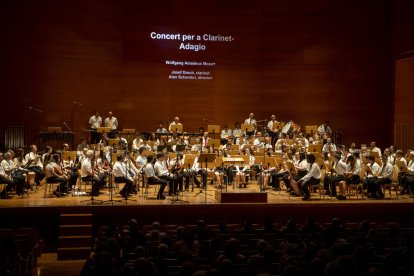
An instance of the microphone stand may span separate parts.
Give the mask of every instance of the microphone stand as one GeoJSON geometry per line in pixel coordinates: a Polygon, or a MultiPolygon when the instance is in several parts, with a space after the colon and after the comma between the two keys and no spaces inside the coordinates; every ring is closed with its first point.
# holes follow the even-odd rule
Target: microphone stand
{"type": "Polygon", "coordinates": [[[74,117],[77,110],[78,104],[77,102],[74,102],[74,105],[73,110],[71,116],[70,123],[72,131],[74,128],[74,117]]]}
{"type": "MultiPolygon", "coordinates": [[[[178,193],[174,190],[176,189],[173,181],[173,189],[175,197],[171,200],[171,204],[175,204],[177,202],[188,203],[190,202],[180,199],[179,198],[179,193],[178,193]]],[[[178,163],[180,159],[177,156],[176,158],[176,163],[175,167],[176,167],[175,179],[178,180],[179,176],[178,163]]]]}

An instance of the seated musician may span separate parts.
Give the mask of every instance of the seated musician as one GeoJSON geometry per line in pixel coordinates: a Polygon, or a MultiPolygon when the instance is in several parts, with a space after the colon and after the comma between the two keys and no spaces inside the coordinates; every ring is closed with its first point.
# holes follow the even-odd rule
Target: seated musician
{"type": "Polygon", "coordinates": [[[16,155],[13,161],[14,161],[14,163],[18,168],[22,168],[25,167],[26,163],[24,156],[24,150],[22,148],[18,148],[17,151],[16,155]]]}
{"type": "Polygon", "coordinates": [[[337,197],[338,200],[345,200],[346,198],[346,192],[350,184],[359,184],[361,180],[360,176],[361,166],[360,161],[358,157],[358,153],[356,151],[355,153],[347,158],[347,169],[345,173],[344,174],[345,178],[346,179],[339,182],[339,194],[337,197]]]}
{"type": "MultiPolygon", "coordinates": [[[[177,132],[177,129],[173,129],[174,127],[174,125],[181,125],[182,127],[182,123],[180,121],[179,117],[175,117],[173,121],[170,123],[169,128],[168,127],[169,132],[177,132]]],[[[180,132],[179,130],[178,132],[180,132]]]]}
{"type": "Polygon", "coordinates": [[[99,189],[100,191],[100,187],[104,186],[105,182],[106,181],[102,178],[98,178],[100,177],[93,171],[95,160],[95,154],[93,150],[87,150],[86,157],[82,162],[81,167],[81,177],[82,181],[87,182],[92,182],[92,188],[91,195],[96,196],[100,195],[99,189]]]}
{"type": "Polygon", "coordinates": [[[341,157],[338,153],[333,155],[332,166],[331,172],[325,176],[324,186],[325,192],[325,194],[328,195],[335,197],[337,196],[336,187],[340,182],[345,180],[345,175],[348,171],[348,166],[346,162],[341,157]]]}
{"type": "Polygon", "coordinates": [[[256,134],[255,139],[253,141],[253,145],[255,149],[259,148],[264,146],[264,137],[262,136],[262,132],[258,131],[256,134]]]}
{"type": "MultiPolygon", "coordinates": [[[[283,180],[288,190],[289,191],[290,191],[292,195],[295,195],[300,196],[300,194],[296,192],[298,191],[293,189],[292,188],[292,182],[297,182],[307,174],[309,165],[306,158],[306,154],[302,153],[296,152],[294,156],[292,161],[289,160],[292,158],[290,158],[288,153],[286,154],[284,159],[286,160],[285,169],[289,170],[289,175],[287,175],[283,170],[283,180]],[[292,162],[293,160],[293,168],[289,169],[288,163],[292,162]]],[[[277,181],[277,179],[279,178],[274,179],[277,181]]],[[[275,183],[278,184],[277,182],[275,183]]]]}
{"type": "MultiPolygon", "coordinates": [[[[268,185],[270,179],[272,179],[271,183],[271,187],[272,185],[274,190],[275,190],[280,187],[278,182],[277,187],[276,189],[276,184],[273,183],[273,177],[277,178],[276,177],[277,174],[278,176],[278,167],[271,167],[264,164],[263,167],[262,175],[263,179],[263,187],[262,187],[264,190],[267,189],[268,185]],[[275,186],[273,186],[274,184],[275,186]]],[[[277,179],[277,183],[279,180],[280,179],[277,179]]],[[[280,176],[282,176],[281,174],[280,176]]],[[[270,159],[270,156],[269,157],[270,159]]]]}
{"type": "Polygon", "coordinates": [[[85,138],[81,137],[83,138],[80,138],[80,142],[77,147],[77,151],[79,152],[83,150],[84,148],[88,148],[88,146],[86,142],[85,138]]]}
{"type": "Polygon", "coordinates": [[[379,175],[381,171],[380,172],[380,167],[375,161],[375,160],[374,156],[370,155],[366,157],[367,163],[366,170],[366,176],[364,182],[364,186],[366,186],[367,187],[368,197],[374,199],[378,198],[378,195],[373,192],[375,192],[374,185],[375,181],[377,181],[379,175]]]}
{"type": "Polygon", "coordinates": [[[249,165],[243,165],[241,166],[237,164],[234,166],[235,172],[235,177],[234,177],[236,185],[237,186],[240,188],[242,188],[242,183],[245,189],[247,185],[246,182],[246,173],[248,166],[249,165]]]}
{"type": "MultiPolygon", "coordinates": [[[[192,169],[194,171],[195,175],[201,175],[203,185],[203,189],[207,188],[206,187],[207,179],[207,173],[205,167],[204,169],[205,164],[202,165],[203,167],[200,166],[199,159],[200,155],[200,151],[198,151],[197,154],[196,159],[195,157],[192,169]]],[[[200,181],[196,178],[198,177],[194,177],[194,183],[195,183],[197,188],[201,187],[200,186],[200,181]]]]}
{"type": "Polygon", "coordinates": [[[282,146],[286,146],[288,145],[287,138],[286,134],[281,132],[280,137],[276,142],[275,146],[274,147],[274,151],[277,152],[281,152],[282,150],[282,146]]]}
{"type": "Polygon", "coordinates": [[[108,136],[109,138],[113,139],[115,138],[115,134],[117,131],[118,125],[118,121],[116,117],[114,117],[112,111],[109,111],[108,113],[108,117],[104,120],[105,127],[109,127],[110,128],[110,132],[108,136]]]}
{"type": "Polygon", "coordinates": [[[143,139],[142,139],[140,134],[138,133],[137,133],[132,143],[132,149],[134,150],[138,150],[143,142],[143,139]]]}
{"type": "Polygon", "coordinates": [[[150,156],[147,156],[147,161],[143,168],[145,175],[147,178],[148,184],[160,184],[160,187],[159,191],[157,195],[157,199],[164,199],[166,198],[163,194],[168,181],[160,178],[155,175],[155,171],[154,169],[153,162],[154,160],[152,155],[148,155],[150,156]]]}
{"type": "MultiPolygon", "coordinates": [[[[184,176],[183,171],[183,166],[184,162],[182,153],[177,153],[176,157],[170,160],[169,165],[169,169],[178,183],[178,190],[176,191],[183,191],[183,180],[184,176]]],[[[188,189],[189,183],[189,176],[188,179],[186,177],[186,189],[188,189]]]]}
{"type": "Polygon", "coordinates": [[[97,158],[96,163],[95,170],[98,175],[99,178],[102,178],[107,179],[107,178],[109,175],[110,170],[110,166],[108,161],[105,155],[103,150],[100,150],[99,155],[97,158]]]}
{"type": "Polygon", "coordinates": [[[136,159],[137,164],[137,168],[140,169],[147,163],[147,149],[144,147],[140,147],[138,151],[139,153],[138,157],[136,159]]]}
{"type": "Polygon", "coordinates": [[[51,146],[46,146],[45,149],[44,153],[41,158],[43,164],[45,167],[45,156],[49,154],[49,155],[53,153],[52,152],[53,150],[51,146]]]}
{"type": "Polygon", "coordinates": [[[121,154],[117,156],[117,159],[113,166],[113,173],[115,180],[116,183],[125,183],[125,185],[120,192],[120,195],[125,198],[126,198],[133,193],[134,187],[135,185],[136,187],[136,182],[133,175],[131,173],[124,162],[125,158],[122,154],[121,154]]]}
{"type": "Polygon", "coordinates": [[[191,147],[191,151],[201,151],[200,140],[201,139],[197,137],[195,140],[195,142],[191,147]]]}
{"type": "Polygon", "coordinates": [[[78,167],[76,163],[76,157],[75,160],[65,160],[62,159],[62,152],[57,152],[58,155],[59,153],[59,157],[61,168],[64,174],[67,175],[68,179],[68,193],[76,184],[76,182],[78,177],[77,173],[78,169],[78,167]]]}
{"type": "Polygon", "coordinates": [[[372,152],[377,152],[379,156],[380,158],[382,154],[381,153],[381,149],[376,146],[376,142],[374,141],[370,143],[370,147],[369,151],[372,152]]]}
{"type": "Polygon", "coordinates": [[[46,165],[45,168],[45,172],[46,182],[49,183],[59,183],[59,188],[52,193],[58,197],[59,197],[63,195],[67,195],[68,188],[68,184],[69,176],[65,174],[61,166],[59,165],[60,161],[60,155],[58,154],[51,154],[46,157],[46,158],[50,158],[46,165]]]}
{"type": "Polygon", "coordinates": [[[387,157],[387,162],[393,165],[395,164],[395,160],[394,156],[391,155],[391,153],[390,148],[385,148],[383,154],[384,155],[387,157]]]}
{"type": "Polygon", "coordinates": [[[233,143],[236,143],[236,140],[240,138],[242,136],[242,132],[240,123],[238,122],[236,122],[235,125],[235,127],[232,132],[233,138],[233,143]]]}
{"type": "Polygon", "coordinates": [[[307,154],[306,158],[309,165],[309,169],[308,173],[297,181],[297,182],[293,179],[291,183],[293,188],[297,194],[303,194],[303,196],[302,200],[308,200],[310,197],[309,186],[319,184],[320,182],[321,175],[321,171],[318,164],[317,164],[315,155],[311,154],[307,154]]]}
{"type": "MultiPolygon", "coordinates": [[[[400,184],[402,188],[401,194],[409,193],[414,194],[414,151],[411,151],[409,156],[410,160],[407,165],[407,172],[406,172],[400,176],[399,177],[400,184]]],[[[398,154],[398,149],[397,152],[398,154]]]]}
{"type": "MultiPolygon", "coordinates": [[[[9,165],[6,159],[2,159],[7,157],[6,152],[5,154],[1,153],[0,154],[0,184],[6,184],[6,186],[2,192],[1,190],[0,197],[0,198],[5,199],[9,198],[8,194],[16,185],[16,184],[13,180],[10,173],[6,173],[6,172],[5,168],[9,168],[9,165]]],[[[19,187],[18,191],[16,186],[16,190],[16,191],[18,195],[22,195],[23,193],[23,187],[19,187]]]]}
{"type": "Polygon", "coordinates": [[[176,192],[178,195],[178,189],[177,191],[178,184],[173,174],[170,173],[168,169],[168,165],[166,164],[166,160],[167,158],[164,153],[157,153],[157,159],[154,166],[155,174],[157,177],[165,180],[168,181],[169,188],[168,195],[171,196],[175,194],[176,192]]]}
{"type": "Polygon", "coordinates": [[[228,143],[232,138],[233,133],[231,129],[230,130],[227,124],[225,124],[224,127],[221,132],[220,136],[221,140],[221,144],[224,145],[228,143]]]}
{"type": "Polygon", "coordinates": [[[393,174],[394,172],[394,168],[392,164],[388,162],[388,158],[385,154],[382,157],[382,165],[377,180],[373,182],[371,182],[372,186],[370,190],[371,190],[375,197],[379,199],[383,199],[384,195],[382,191],[382,186],[386,184],[390,184],[392,181],[393,174]]]}
{"type": "MultiPolygon", "coordinates": [[[[97,130],[100,126],[101,127],[102,122],[102,118],[99,116],[99,112],[97,111],[95,111],[93,116],[90,117],[89,122],[91,130],[91,138],[90,143],[92,144],[96,144],[99,142],[100,138],[100,133],[97,132],[97,130]]],[[[79,151],[79,148],[78,149],[79,151]]]]}
{"type": "Polygon", "coordinates": [[[166,133],[168,132],[167,129],[164,128],[163,122],[159,122],[159,125],[156,131],[156,133],[166,133]]]}
{"type": "Polygon", "coordinates": [[[28,170],[34,172],[35,174],[35,181],[37,186],[41,185],[40,184],[40,181],[44,178],[43,169],[43,165],[41,161],[41,156],[37,154],[37,149],[36,145],[31,145],[30,148],[30,152],[25,156],[26,166],[28,170]]]}
{"type": "Polygon", "coordinates": [[[323,153],[327,153],[332,154],[337,151],[336,145],[332,143],[332,142],[331,138],[327,138],[326,141],[327,142],[323,145],[322,152],[323,153]]]}

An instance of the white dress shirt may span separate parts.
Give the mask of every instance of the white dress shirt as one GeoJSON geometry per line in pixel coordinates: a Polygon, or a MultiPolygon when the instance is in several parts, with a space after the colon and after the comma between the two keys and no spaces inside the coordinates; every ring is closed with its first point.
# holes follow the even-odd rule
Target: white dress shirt
{"type": "Polygon", "coordinates": [[[380,178],[387,178],[391,180],[392,180],[393,172],[394,172],[394,168],[392,164],[387,162],[384,166],[384,163],[383,166],[381,168],[380,178]]]}
{"type": "Polygon", "coordinates": [[[101,126],[102,122],[102,118],[99,116],[92,115],[94,116],[90,117],[89,122],[91,129],[96,129],[101,126]]]}
{"type": "Polygon", "coordinates": [[[116,177],[126,177],[127,179],[127,170],[125,165],[126,164],[120,161],[116,161],[113,167],[113,175],[116,177]]]}
{"type": "Polygon", "coordinates": [[[379,165],[375,162],[370,165],[367,166],[370,167],[371,171],[367,174],[367,177],[371,177],[378,176],[380,172],[381,169],[379,165]]]}
{"type": "Polygon", "coordinates": [[[91,176],[93,172],[92,169],[91,159],[90,158],[86,158],[82,161],[81,170],[81,175],[82,179],[84,177],[91,176]]]}
{"type": "Polygon", "coordinates": [[[160,176],[167,175],[169,174],[168,170],[164,164],[165,164],[164,162],[157,160],[154,166],[155,174],[155,175],[160,176]]]}
{"type": "Polygon", "coordinates": [[[316,179],[320,179],[321,177],[321,172],[318,164],[316,162],[311,165],[309,170],[307,174],[300,179],[304,182],[306,182],[312,178],[312,177],[316,179]]]}
{"type": "Polygon", "coordinates": [[[111,130],[116,130],[118,126],[118,121],[116,117],[107,117],[105,120],[105,127],[110,127],[111,130]]]}
{"type": "Polygon", "coordinates": [[[342,159],[340,160],[336,163],[334,168],[337,174],[340,175],[344,175],[347,171],[348,173],[348,166],[342,159]]]}
{"type": "Polygon", "coordinates": [[[40,156],[32,152],[28,152],[30,153],[26,154],[25,159],[26,163],[33,160],[29,166],[30,167],[39,166],[37,167],[43,168],[43,165],[40,159],[40,156]]]}

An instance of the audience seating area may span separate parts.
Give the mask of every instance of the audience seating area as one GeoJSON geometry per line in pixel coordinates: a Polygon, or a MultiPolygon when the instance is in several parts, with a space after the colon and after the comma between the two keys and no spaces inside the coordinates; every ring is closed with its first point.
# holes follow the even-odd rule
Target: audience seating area
{"type": "Polygon", "coordinates": [[[38,257],[41,256],[43,245],[43,241],[39,237],[38,230],[33,228],[21,228],[17,229],[0,229],[0,275],[32,275],[37,264],[38,257]]]}
{"type": "Polygon", "coordinates": [[[328,222],[320,222],[308,218],[302,225],[291,218],[284,224],[276,223],[268,219],[262,224],[253,224],[246,222],[239,224],[226,224],[210,225],[201,219],[194,225],[161,225],[157,222],[147,225],[141,225],[134,218],[125,225],[109,226],[99,226],[93,257],[86,261],[81,275],[336,275],[414,275],[414,227],[401,226],[397,223],[353,222],[343,222],[337,217],[328,222]]]}

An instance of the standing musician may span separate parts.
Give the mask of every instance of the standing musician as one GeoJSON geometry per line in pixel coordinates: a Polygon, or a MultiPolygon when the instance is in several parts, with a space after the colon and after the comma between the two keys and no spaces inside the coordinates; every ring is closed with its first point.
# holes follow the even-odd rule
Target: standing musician
{"type": "Polygon", "coordinates": [[[35,181],[37,186],[41,185],[40,184],[40,181],[44,178],[43,169],[43,164],[42,164],[40,155],[37,154],[37,149],[36,145],[31,145],[30,148],[30,152],[25,156],[26,166],[28,170],[34,172],[35,174],[35,181]]]}
{"type": "Polygon", "coordinates": [[[117,156],[117,160],[113,166],[113,173],[115,180],[116,183],[125,183],[125,185],[120,192],[120,195],[125,198],[126,198],[133,192],[133,188],[135,184],[136,185],[134,177],[129,171],[127,167],[124,162],[124,156],[121,154],[117,156]]]}
{"type": "Polygon", "coordinates": [[[271,115],[271,119],[268,123],[267,126],[267,131],[269,134],[271,138],[271,143],[273,146],[276,142],[278,138],[280,130],[279,126],[279,122],[276,120],[276,116],[275,115],[271,115]]]}
{"type": "Polygon", "coordinates": [[[157,199],[165,199],[165,197],[163,194],[168,181],[164,179],[162,179],[155,175],[155,172],[153,164],[153,157],[154,156],[150,155],[147,157],[147,161],[143,168],[145,175],[147,178],[148,184],[160,184],[160,188],[157,197],[157,199]]]}
{"type": "Polygon", "coordinates": [[[249,124],[253,125],[253,130],[251,131],[246,131],[246,136],[248,136],[248,137],[255,134],[256,129],[257,127],[257,123],[255,119],[254,118],[254,113],[250,113],[248,118],[246,120],[245,118],[244,124],[249,124]]]}
{"type": "Polygon", "coordinates": [[[157,153],[157,160],[154,166],[155,174],[157,177],[165,180],[168,181],[169,188],[168,195],[171,196],[175,193],[178,193],[177,188],[178,184],[173,174],[171,174],[168,170],[168,166],[165,161],[167,157],[166,157],[164,153],[157,153]]]}
{"type": "Polygon", "coordinates": [[[327,138],[331,136],[332,132],[331,128],[330,128],[328,120],[327,122],[326,120],[323,124],[318,127],[318,131],[319,137],[323,138],[325,143],[327,138]]]}
{"type": "Polygon", "coordinates": [[[174,130],[173,127],[175,125],[182,125],[182,123],[180,121],[179,117],[175,117],[173,121],[170,123],[169,128],[168,127],[169,132],[177,132],[175,128],[174,130]]]}
{"type": "Polygon", "coordinates": [[[103,178],[99,178],[97,174],[93,171],[94,166],[93,165],[95,161],[95,154],[93,150],[87,150],[86,157],[82,162],[81,169],[81,177],[82,181],[87,182],[93,182],[92,188],[91,195],[96,196],[97,196],[101,193],[99,191],[101,186],[104,186],[105,182],[103,178]]]}
{"type": "Polygon", "coordinates": [[[115,134],[117,130],[118,126],[118,121],[116,117],[114,117],[112,111],[109,111],[108,113],[108,117],[105,119],[104,124],[105,122],[105,127],[109,127],[110,129],[109,138],[113,139],[114,137],[115,139],[115,134]]]}
{"type": "Polygon", "coordinates": [[[90,143],[93,144],[98,144],[98,143],[100,139],[100,135],[97,131],[97,129],[101,126],[102,122],[102,118],[99,116],[99,112],[97,111],[95,111],[93,116],[90,117],[89,122],[91,130],[91,138],[90,143]]]}
{"type": "Polygon", "coordinates": [[[45,172],[46,182],[49,183],[59,183],[59,188],[52,193],[58,197],[59,197],[63,195],[67,195],[67,186],[69,178],[64,172],[59,164],[60,162],[60,158],[59,154],[49,154],[47,158],[49,159],[45,167],[45,172]]]}

